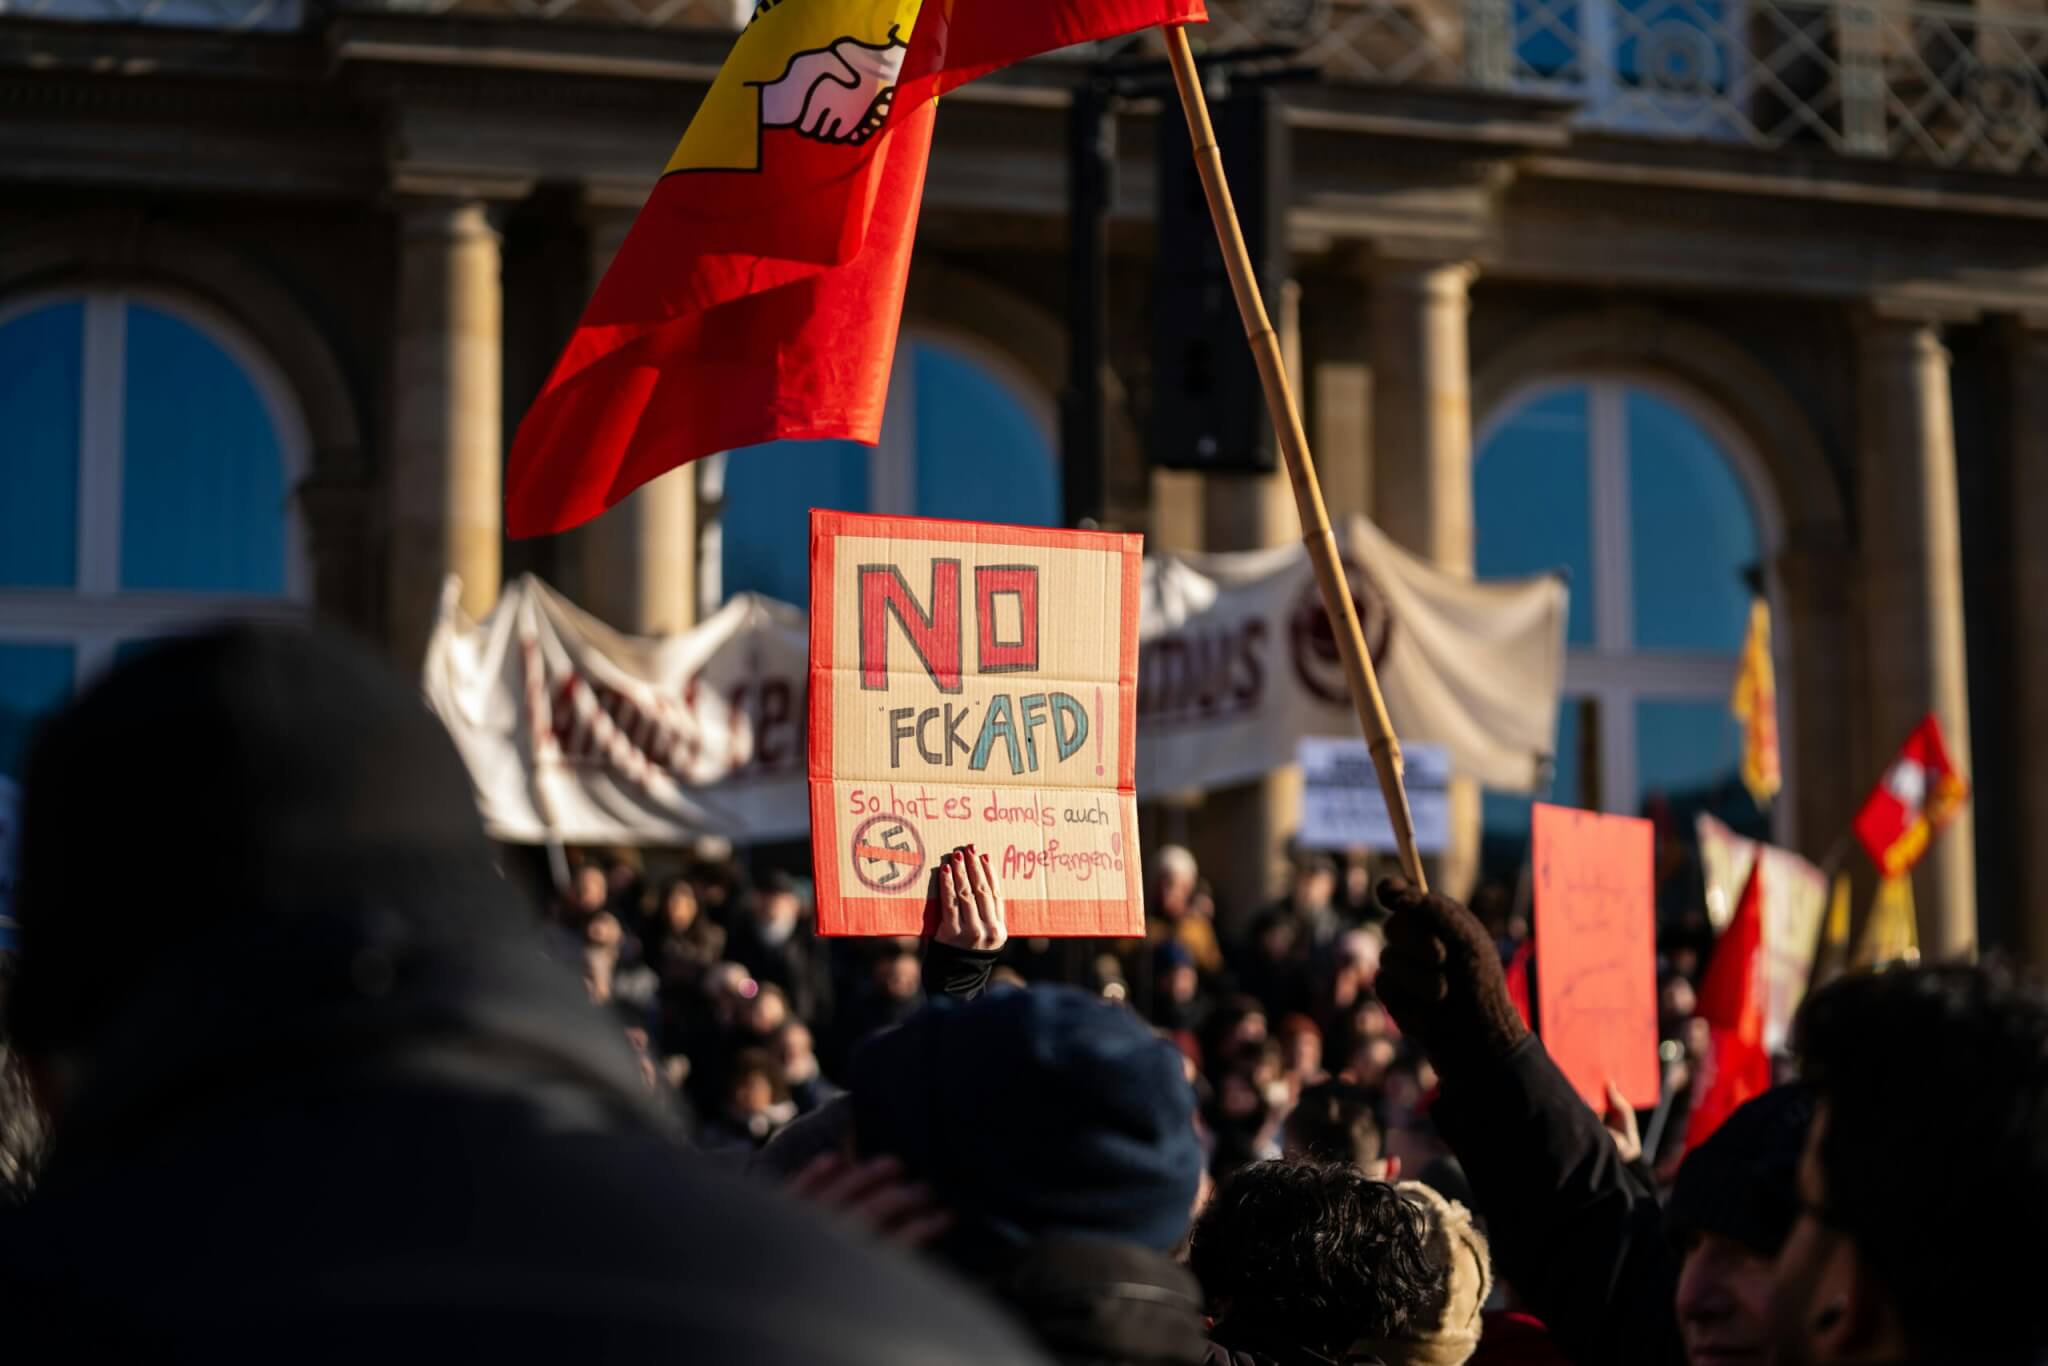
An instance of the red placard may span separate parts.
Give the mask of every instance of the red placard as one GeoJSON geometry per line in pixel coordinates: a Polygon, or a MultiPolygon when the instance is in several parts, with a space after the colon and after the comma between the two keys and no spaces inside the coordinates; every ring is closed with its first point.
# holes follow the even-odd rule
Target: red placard
{"type": "Polygon", "coordinates": [[[915,935],[922,932],[929,870],[947,851],[972,842],[989,858],[1002,886],[1009,929],[1015,936],[1137,936],[1144,930],[1135,802],[1135,717],[1141,537],[813,511],[809,771],[819,932],[829,935],[915,935]]]}
{"type": "Polygon", "coordinates": [[[1650,821],[1537,804],[1532,815],[1535,950],[1539,1023],[1545,1048],[1591,1107],[1605,1109],[1605,1085],[1611,1081],[1638,1110],[1653,1107],[1660,1097],[1654,936],[1653,827],[1650,821]]]}

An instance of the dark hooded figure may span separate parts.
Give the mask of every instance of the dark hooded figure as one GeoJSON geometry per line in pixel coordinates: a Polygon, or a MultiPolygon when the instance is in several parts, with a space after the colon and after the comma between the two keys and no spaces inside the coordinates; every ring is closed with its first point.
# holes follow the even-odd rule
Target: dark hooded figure
{"type": "Polygon", "coordinates": [[[489,1361],[1024,1362],[1033,1355],[960,1289],[748,1187],[701,1174],[672,1140],[618,1028],[590,1006],[572,968],[547,956],[537,924],[496,872],[460,760],[413,690],[357,650],[301,630],[232,629],[161,646],[117,669],[42,731],[26,767],[18,906],[23,941],[6,1020],[52,1118],[54,1143],[38,1190],[0,1222],[0,1311],[11,1360],[489,1361]],[[135,872],[186,895],[134,898],[135,872]]]}
{"type": "Polygon", "coordinates": [[[1205,1350],[1199,1286],[1169,1255],[1186,1234],[1204,1163],[1194,1124],[1194,1101],[1179,1054],[1130,1011],[1073,988],[996,989],[968,1003],[943,997],[865,1045],[854,1059],[848,1103],[861,1156],[894,1156],[954,1217],[938,1254],[1009,1306],[1056,1358],[1090,1366],[1172,1366],[1203,1361],[1205,1350]]]}

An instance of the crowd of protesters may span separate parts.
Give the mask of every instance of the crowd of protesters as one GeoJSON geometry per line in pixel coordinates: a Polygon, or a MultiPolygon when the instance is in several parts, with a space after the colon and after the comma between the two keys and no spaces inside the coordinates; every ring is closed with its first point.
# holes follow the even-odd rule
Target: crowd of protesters
{"type": "MultiPolygon", "coordinates": [[[[0,1168],[28,1197],[0,1214],[0,1336],[13,1360],[433,1360],[1327,1366],[1331,1363],[2032,1363],[2048,1361],[2048,1322],[2028,1296],[2048,1237],[2048,998],[1997,969],[1953,965],[1852,976],[1813,995],[1793,1035],[1792,1080],[1742,1107],[1680,1162],[1645,1163],[1631,1117],[1585,1107],[1529,1029],[1508,978],[1526,930],[1509,895],[1475,896],[1481,913],[1348,862],[1303,857],[1281,902],[1223,925],[1186,850],[1157,851],[1145,941],[1089,946],[1008,940],[1000,886],[975,849],[946,852],[931,871],[926,936],[912,941],[819,941],[800,881],[744,876],[730,849],[705,845],[665,878],[601,856],[581,863],[549,906],[529,907],[478,823],[460,759],[407,687],[350,646],[295,630],[241,628],[167,645],[123,664],[41,730],[26,768],[18,907],[22,946],[3,983],[6,1047],[22,1061],[0,1103],[49,1126],[42,1163],[0,1168]],[[106,828],[124,829],[133,866],[207,892],[175,907],[93,872],[106,828]]],[[[1670,1088],[1687,1086],[1691,953],[1665,964],[1670,1088]]]]}
{"type": "MultiPolygon", "coordinates": [[[[1135,1011],[1183,1054],[1197,1092],[1211,1176],[1287,1153],[1286,1127],[1306,1095],[1325,1105],[1334,1088],[1351,1099],[1381,1175],[1407,1174],[1464,1198],[1458,1166],[1429,1117],[1439,1078],[1424,1050],[1403,1035],[1375,991],[1388,914],[1372,897],[1373,861],[1364,853],[1298,855],[1284,898],[1246,914],[1223,917],[1191,851],[1167,844],[1152,857],[1145,941],[1009,941],[994,969],[1012,983],[1068,982],[1135,1011]]],[[[562,944],[581,956],[591,998],[612,1010],[698,1146],[712,1150],[760,1148],[779,1129],[840,1091],[854,1049],[946,989],[925,966],[922,940],[816,938],[808,882],[779,871],[752,880],[729,842],[714,837],[677,856],[622,850],[577,850],[566,890],[552,898],[548,917],[562,944]]],[[[1668,917],[1659,1006],[1671,1100],[1661,1114],[1610,1115],[1618,1132],[1632,1123],[1665,1140],[1641,1160],[1667,1183],[1681,1146],[1690,1078],[1705,1061],[1710,1039],[1694,1008],[1702,961],[1697,916],[1668,917]]],[[[1509,888],[1492,884],[1474,896],[1503,965],[1514,964],[1531,928],[1509,888]]]]}

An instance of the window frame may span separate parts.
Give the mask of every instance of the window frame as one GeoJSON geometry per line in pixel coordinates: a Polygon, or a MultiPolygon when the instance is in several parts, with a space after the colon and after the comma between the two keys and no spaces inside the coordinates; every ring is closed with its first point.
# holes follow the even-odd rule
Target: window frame
{"type": "Polygon", "coordinates": [[[1597,721],[1598,785],[1601,810],[1634,816],[1639,777],[1637,762],[1637,703],[1661,701],[1727,704],[1740,663],[1740,651],[1638,650],[1634,642],[1633,555],[1625,394],[1631,387],[1661,400],[1698,425],[1724,456],[1747,499],[1756,527],[1765,598],[1772,614],[1783,788],[1768,814],[1774,843],[1789,845],[1796,839],[1793,793],[1796,777],[1785,699],[1792,694],[1792,676],[1784,644],[1782,591],[1774,568],[1784,543],[1784,523],[1764,462],[1737,424],[1700,395],[1659,373],[1622,367],[1598,367],[1547,372],[1509,388],[1475,428],[1472,448],[1475,485],[1481,454],[1510,419],[1530,405],[1575,387],[1587,390],[1587,474],[1592,585],[1593,645],[1568,645],[1562,704],[1592,700],[1597,721]]]}
{"type": "Polygon", "coordinates": [[[0,588],[0,640],[29,644],[63,644],[74,648],[74,692],[111,664],[122,642],[190,631],[222,619],[299,623],[310,617],[311,574],[297,492],[310,470],[310,432],[292,389],[275,363],[224,314],[190,295],[150,287],[84,284],[31,291],[0,300],[0,328],[48,307],[77,302],[83,306],[76,557],[73,585],[67,588],[0,588]],[[122,517],[128,309],[137,304],[153,308],[190,327],[221,348],[249,381],[276,435],[285,491],[284,586],[281,594],[190,592],[124,588],[121,582],[122,517]]]}

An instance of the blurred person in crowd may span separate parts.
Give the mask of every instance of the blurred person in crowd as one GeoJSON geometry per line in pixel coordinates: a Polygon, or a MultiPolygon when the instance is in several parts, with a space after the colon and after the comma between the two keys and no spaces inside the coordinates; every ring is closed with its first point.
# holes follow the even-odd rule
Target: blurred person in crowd
{"type": "Polygon", "coordinates": [[[1408,1037],[1421,1041],[1443,1081],[1428,1116],[1456,1154],[1492,1234],[1495,1263],[1579,1366],[1644,1366],[1686,1362],[1707,1366],[1765,1359],[1772,1263],[1791,1228],[1797,1206],[1793,1175],[1812,1109],[1811,1097],[1797,1088],[1778,1088],[1739,1109],[1679,1167],[1668,1211],[1628,1164],[1612,1136],[1528,1031],[1509,997],[1496,945],[1475,917],[1455,902],[1390,880],[1379,891],[1393,917],[1378,989],[1408,1037]]]}
{"type": "Polygon", "coordinates": [[[1341,916],[1348,923],[1354,925],[1375,924],[1385,919],[1385,913],[1372,895],[1372,858],[1370,852],[1362,848],[1354,848],[1347,851],[1339,862],[1339,879],[1336,901],[1341,916]]]}
{"type": "Polygon", "coordinates": [[[22,942],[5,1018],[53,1127],[49,1158],[32,1199],[0,1215],[0,1310],[13,1360],[561,1361],[578,1358],[723,1360],[870,1363],[919,1360],[1032,1361],[1019,1339],[937,1278],[774,1199],[704,1173],[678,1145],[621,1030],[589,1005],[573,964],[545,952],[537,914],[509,898],[454,745],[408,683],[356,648],[301,629],[234,627],[163,643],[116,666],[41,729],[26,763],[16,910],[22,942]],[[208,893],[168,912],[111,880],[78,877],[98,857],[111,828],[135,867],[207,875],[208,893]]]}
{"type": "Polygon", "coordinates": [[[1154,896],[1148,905],[1147,942],[1153,945],[1176,943],[1188,952],[1200,974],[1213,977],[1225,968],[1224,957],[1214,927],[1214,903],[1199,878],[1199,867],[1192,853],[1178,845],[1164,845],[1154,855],[1154,896]]]}
{"type": "Polygon", "coordinates": [[[1227,1366],[1308,1366],[1313,1363],[1375,1361],[1371,1344],[1395,1337],[1444,1300],[1449,1268],[1428,1255],[1429,1224],[1421,1208],[1390,1185],[1369,1178],[1350,1165],[1275,1161],[1249,1165],[1223,1182],[1195,1225],[1189,1247],[1189,1265],[1202,1285],[1214,1322],[1210,1361],[1227,1366]]]}
{"type": "Polygon", "coordinates": [[[1425,1254],[1430,1263],[1444,1270],[1442,1290],[1420,1305],[1404,1326],[1385,1338],[1370,1341],[1369,1345],[1387,1366],[1463,1366],[1478,1350],[1486,1324],[1485,1309],[1494,1287],[1488,1239],[1476,1226],[1468,1208],[1421,1182],[1403,1182],[1395,1188],[1421,1211],[1426,1223],[1425,1254]]]}
{"type": "Polygon", "coordinates": [[[801,1019],[790,1018],[780,1027],[773,1039],[774,1054],[798,1114],[811,1113],[840,1093],[824,1076],[814,1049],[812,1031],[801,1019]]]}
{"type": "Polygon", "coordinates": [[[1203,986],[1199,966],[1193,953],[1183,944],[1176,941],[1166,941],[1159,944],[1154,953],[1154,985],[1151,1018],[1156,1025],[1170,1033],[1183,1033],[1193,1036],[1199,1032],[1213,1005],[1203,986]]]}
{"type": "Polygon", "coordinates": [[[1263,913],[1253,925],[1249,941],[1232,964],[1239,988],[1259,1001],[1270,1018],[1312,1011],[1314,992],[1306,920],[1289,910],[1274,908],[1263,913]]]}
{"type": "Polygon", "coordinates": [[[687,878],[675,878],[666,885],[650,923],[646,940],[649,946],[647,957],[658,973],[665,990],[697,990],[705,973],[724,957],[727,936],[725,930],[703,913],[697,890],[687,878]]]}
{"type": "Polygon", "coordinates": [[[798,1109],[775,1056],[763,1048],[742,1048],[725,1069],[721,1108],[705,1122],[699,1139],[700,1147],[713,1152],[729,1149],[753,1150],[764,1146],[777,1131],[796,1117],[798,1109]]]}
{"type": "Polygon", "coordinates": [[[570,928],[580,930],[594,917],[606,909],[610,895],[610,886],[604,865],[596,862],[585,862],[576,868],[571,877],[571,882],[564,909],[564,921],[570,928]]]}
{"type": "Polygon", "coordinates": [[[1317,972],[1316,1017],[1330,1027],[1364,1003],[1372,1001],[1372,988],[1377,976],[1384,939],[1377,925],[1367,925],[1341,934],[1319,963],[1317,972]]]}
{"type": "Polygon", "coordinates": [[[1268,1023],[1264,1008],[1255,997],[1240,995],[1226,998],[1210,1013],[1198,1034],[1205,1072],[1218,1075],[1236,1065],[1239,1058],[1257,1054],[1268,1041],[1268,1023]]]}
{"type": "MultiPolygon", "coordinates": [[[[855,1159],[894,1173],[891,1221],[909,1220],[934,1255],[966,1274],[1016,1314],[1057,1359],[1081,1366],[1197,1366],[1205,1351],[1199,1287],[1168,1255],[1183,1240],[1200,1187],[1202,1157],[1183,1060],[1131,1012],[1073,987],[1046,985],[1024,990],[978,990],[972,999],[940,994],[896,1029],[873,1037],[855,1057],[848,1100],[855,1159]],[[935,1223],[923,1219],[926,1205],[944,1216],[935,1223]]],[[[976,850],[947,854],[933,876],[934,949],[1001,942],[1004,916],[995,874],[976,850]]],[[[820,1163],[846,1171],[847,1159],[828,1155],[820,1163]]],[[[949,972],[952,981],[974,990],[971,977],[949,972]]]]}
{"type": "Polygon", "coordinates": [[[1371,1034],[1360,1040],[1342,1061],[1341,1071],[1360,1085],[1377,1090],[1385,1087],[1399,1057],[1399,1045],[1386,1034],[1371,1034]]]}
{"type": "Polygon", "coordinates": [[[1300,1088],[1323,1080],[1327,1075],[1323,1066],[1323,1040],[1321,1031],[1312,1018],[1297,1014],[1283,1018],[1279,1024],[1278,1036],[1281,1048],[1281,1067],[1297,1094],[1300,1088]]]}
{"type": "Polygon", "coordinates": [[[735,1035],[744,1047],[766,1046],[781,1029],[794,1017],[787,997],[780,988],[770,984],[760,984],[756,993],[737,1007],[735,1035]]]}
{"type": "Polygon", "coordinates": [[[1399,1176],[1400,1162],[1386,1156],[1377,1095],[1372,1090],[1343,1081],[1326,1081],[1305,1089],[1283,1125],[1283,1154],[1287,1159],[1351,1166],[1370,1179],[1390,1182],[1399,1176]]]}
{"type": "Polygon", "coordinates": [[[871,961],[869,978],[862,993],[843,1014],[835,1066],[849,1058],[862,1041],[877,1033],[901,1023],[923,1003],[923,966],[916,951],[891,945],[871,961]]]}
{"type": "Polygon", "coordinates": [[[1910,968],[1841,979],[1809,997],[1795,1023],[1793,1049],[1815,1105],[1796,1173],[1796,1212],[1775,1265],[1771,1309],[1777,1364],[1926,1362],[2037,1363],[2048,1359],[2048,1320],[2038,1304],[2042,1249],[2048,1246],[2048,996],[1995,967],[1959,966],[1910,968]],[[1913,1175],[1944,1151],[1955,1155],[1933,1175],[1913,1175]]]}
{"type": "Polygon", "coordinates": [[[779,986],[787,995],[791,1008],[801,1017],[820,1028],[830,1021],[831,1004],[830,979],[823,946],[814,936],[802,897],[790,877],[777,873],[765,881],[731,935],[729,951],[758,981],[779,986]]]}
{"type": "Polygon", "coordinates": [[[1267,915],[1293,920],[1297,925],[1300,948],[1305,955],[1320,952],[1332,944],[1343,931],[1352,927],[1335,903],[1337,868],[1335,860],[1325,853],[1307,851],[1296,854],[1288,894],[1268,910],[1267,915]]]}
{"type": "Polygon", "coordinates": [[[1279,1042],[1270,1040],[1253,1049],[1241,1050],[1223,1069],[1210,1069],[1215,1091],[1203,1115],[1215,1143],[1210,1162],[1212,1173],[1220,1178],[1246,1164],[1280,1156],[1280,1126],[1294,1101],[1294,1089],[1283,1068],[1279,1042]]]}
{"type": "Polygon", "coordinates": [[[591,917],[585,929],[584,967],[586,987],[594,1004],[609,1006],[629,1025],[644,1026],[653,1020],[660,981],[639,957],[638,943],[626,934],[617,917],[611,911],[601,911],[591,917]]]}

